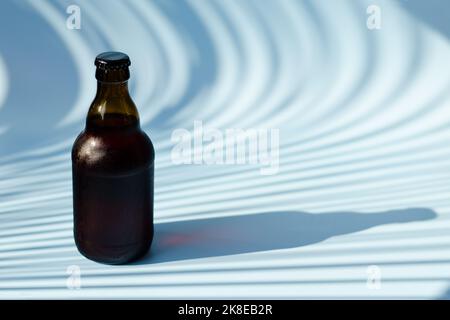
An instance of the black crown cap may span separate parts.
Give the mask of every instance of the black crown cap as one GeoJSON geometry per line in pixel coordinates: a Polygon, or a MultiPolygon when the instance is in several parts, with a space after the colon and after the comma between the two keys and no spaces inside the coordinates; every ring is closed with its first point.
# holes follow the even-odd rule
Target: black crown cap
{"type": "Polygon", "coordinates": [[[131,63],[130,60],[129,56],[124,53],[120,52],[105,52],[98,55],[97,56],[95,60],[95,64],[98,68],[105,69],[116,69],[125,68],[129,67],[131,63]]]}
{"type": "Polygon", "coordinates": [[[97,68],[96,72],[96,76],[97,80],[102,81],[108,82],[125,81],[129,79],[129,67],[131,63],[129,56],[124,53],[120,52],[115,52],[104,52],[98,55],[95,59],[95,65],[97,68]]]}

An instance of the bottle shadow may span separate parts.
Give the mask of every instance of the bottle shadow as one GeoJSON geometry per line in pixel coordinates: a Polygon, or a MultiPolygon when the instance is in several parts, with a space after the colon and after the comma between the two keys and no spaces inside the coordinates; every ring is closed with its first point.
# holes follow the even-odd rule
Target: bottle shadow
{"type": "Polygon", "coordinates": [[[450,288],[448,288],[448,290],[442,294],[443,295],[438,298],[440,300],[450,300],[450,288]]]}
{"type": "Polygon", "coordinates": [[[402,6],[416,17],[423,21],[429,25],[436,30],[440,32],[448,38],[450,38],[450,23],[448,17],[448,11],[450,8],[450,4],[448,1],[436,0],[429,0],[425,1],[421,0],[411,0],[402,2],[401,3],[402,6]]]}
{"type": "Polygon", "coordinates": [[[173,222],[156,224],[154,241],[150,252],[134,264],[145,264],[230,255],[272,250],[294,248],[314,244],[335,236],[348,234],[368,229],[376,226],[393,223],[402,223],[434,219],[437,215],[433,210],[422,208],[412,208],[401,210],[395,210],[377,213],[340,212],[315,214],[293,211],[268,212],[255,214],[173,222]]]}

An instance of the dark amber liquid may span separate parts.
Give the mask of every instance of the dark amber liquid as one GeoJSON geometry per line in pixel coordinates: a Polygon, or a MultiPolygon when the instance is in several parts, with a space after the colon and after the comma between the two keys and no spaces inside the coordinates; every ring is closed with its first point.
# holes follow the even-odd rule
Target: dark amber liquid
{"type": "Polygon", "coordinates": [[[143,255],[149,250],[153,236],[153,200],[154,150],[150,140],[145,133],[140,130],[138,122],[134,117],[118,114],[105,114],[103,118],[99,117],[87,120],[86,130],[79,135],[72,150],[74,218],[74,234],[76,244],[80,252],[91,260],[111,264],[122,264],[136,259],[143,255]]]}

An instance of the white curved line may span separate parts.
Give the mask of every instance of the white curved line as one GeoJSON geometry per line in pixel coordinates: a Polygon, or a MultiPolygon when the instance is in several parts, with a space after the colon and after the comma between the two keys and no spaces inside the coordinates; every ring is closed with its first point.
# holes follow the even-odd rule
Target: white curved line
{"type": "Polygon", "coordinates": [[[83,118],[87,113],[90,103],[94,96],[96,88],[93,78],[94,72],[93,60],[95,55],[90,49],[82,38],[77,32],[77,30],[71,30],[66,28],[66,18],[65,11],[56,10],[48,1],[34,1],[29,0],[28,3],[40,14],[59,36],[65,45],[68,51],[72,57],[72,61],[75,63],[77,71],[79,89],[77,99],[67,115],[61,121],[57,126],[64,126],[75,123],[83,118]]]}

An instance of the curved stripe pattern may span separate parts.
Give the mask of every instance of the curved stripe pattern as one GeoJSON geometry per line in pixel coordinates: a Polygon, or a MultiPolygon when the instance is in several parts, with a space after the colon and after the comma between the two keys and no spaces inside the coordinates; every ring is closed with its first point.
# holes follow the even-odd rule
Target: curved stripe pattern
{"type": "MultiPolygon", "coordinates": [[[[8,90],[9,86],[9,82],[5,63],[0,54],[0,109],[1,109],[4,103],[8,90]]],[[[1,126],[0,127],[0,135],[4,130],[5,132],[6,128],[1,126]]]]}
{"type": "Polygon", "coordinates": [[[81,30],[66,29],[67,7],[72,1],[34,1],[0,3],[0,247],[0,298],[448,298],[450,283],[450,119],[450,74],[447,67],[450,50],[448,38],[394,1],[377,1],[382,11],[382,30],[370,31],[365,26],[367,1],[284,0],[280,1],[78,1],[82,13],[81,30]],[[142,125],[157,147],[155,205],[156,238],[150,256],[127,266],[107,266],[88,261],[77,252],[72,237],[72,216],[70,147],[82,124],[95,89],[93,58],[97,52],[122,49],[132,57],[131,91],[140,112],[142,125]],[[215,128],[280,128],[280,171],[277,175],[263,176],[256,165],[174,165],[171,161],[171,132],[178,127],[192,130],[195,119],[215,128]],[[77,275],[73,270],[81,272],[81,289],[68,288],[77,275]]]}

